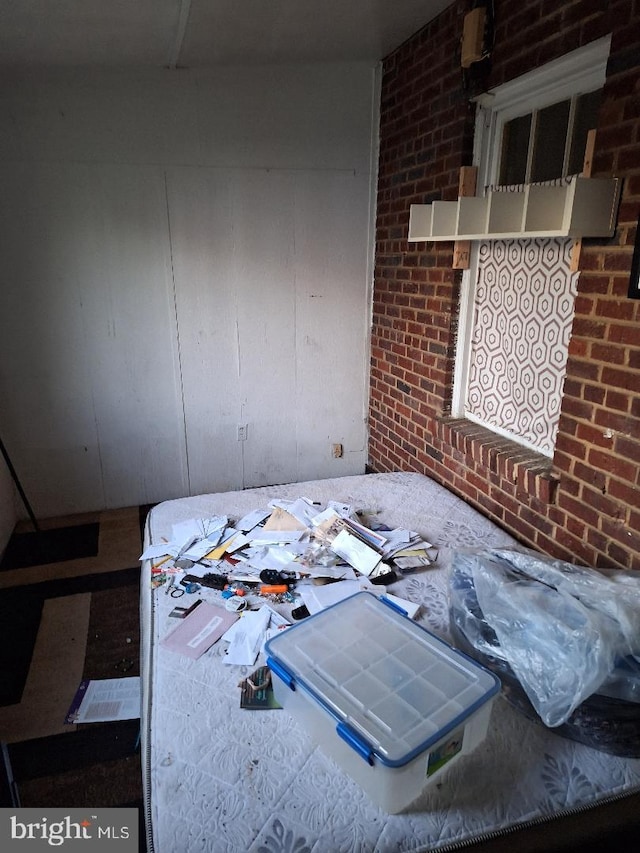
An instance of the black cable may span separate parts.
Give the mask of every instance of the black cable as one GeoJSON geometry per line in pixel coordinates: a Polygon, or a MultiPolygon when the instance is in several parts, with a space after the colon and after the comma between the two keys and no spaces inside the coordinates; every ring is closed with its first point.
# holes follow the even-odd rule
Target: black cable
{"type": "Polygon", "coordinates": [[[9,456],[4,444],[0,437],[0,450],[4,458],[10,473],[17,488],[26,509],[36,532],[40,532],[40,528],[24,491],[9,456]]]}

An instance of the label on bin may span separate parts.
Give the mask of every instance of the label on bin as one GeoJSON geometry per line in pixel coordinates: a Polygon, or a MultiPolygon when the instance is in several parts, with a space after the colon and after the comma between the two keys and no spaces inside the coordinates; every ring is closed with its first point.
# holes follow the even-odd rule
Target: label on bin
{"type": "Polygon", "coordinates": [[[430,777],[445,765],[456,755],[461,751],[463,743],[464,733],[464,726],[451,734],[443,744],[429,754],[427,766],[426,776],[430,777]]]}

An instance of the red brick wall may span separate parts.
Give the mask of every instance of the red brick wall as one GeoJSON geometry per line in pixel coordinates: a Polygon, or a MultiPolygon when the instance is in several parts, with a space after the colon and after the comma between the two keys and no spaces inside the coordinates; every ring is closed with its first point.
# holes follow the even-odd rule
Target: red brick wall
{"type": "Polygon", "coordinates": [[[424,472],[452,489],[527,544],[564,559],[589,565],[640,569],[640,300],[628,300],[627,288],[640,205],[640,4],[635,0],[528,0],[495,2],[495,44],[487,76],[474,82],[461,76],[459,45],[464,15],[471,4],[459,0],[385,60],[382,79],[377,232],[371,359],[369,468],[374,471],[407,470],[424,472]],[[456,198],[460,166],[471,164],[474,110],[468,96],[507,81],[611,32],[612,46],[597,133],[593,174],[624,177],[617,232],[611,240],[587,240],[582,247],[577,300],[554,463],[463,420],[450,418],[460,274],[452,269],[452,243],[407,243],[409,204],[456,198]]]}

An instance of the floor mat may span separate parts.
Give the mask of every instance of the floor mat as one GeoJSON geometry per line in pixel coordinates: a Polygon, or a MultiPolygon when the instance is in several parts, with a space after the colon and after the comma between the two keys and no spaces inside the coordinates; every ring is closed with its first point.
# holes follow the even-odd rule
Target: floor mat
{"type": "Polygon", "coordinates": [[[139,602],[140,595],[139,572],[135,577],[127,576],[130,583],[111,589],[93,591],[91,597],[90,619],[87,635],[83,679],[95,680],[136,676],[140,675],[140,635],[139,602]]]}
{"type": "Polygon", "coordinates": [[[19,784],[31,779],[78,771],[97,764],[118,760],[134,755],[138,748],[140,720],[133,720],[97,724],[85,725],[70,733],[29,740],[7,745],[15,780],[19,784]]]}
{"type": "Polygon", "coordinates": [[[98,522],[33,532],[14,533],[10,539],[0,564],[0,570],[4,571],[96,556],[98,552],[99,534],[100,526],[98,522]]]}
{"type": "MultiPolygon", "coordinates": [[[[44,599],[62,596],[68,596],[84,592],[94,593],[126,587],[123,596],[130,606],[137,608],[140,569],[137,567],[118,571],[50,581],[4,590],[0,596],[0,707],[19,703],[29,670],[43,606],[44,599]]],[[[118,626],[122,627],[125,623],[120,621],[119,612],[123,604],[118,600],[112,611],[113,620],[109,626],[115,633],[118,626]]],[[[137,645],[130,650],[123,645],[124,656],[129,657],[136,655],[137,645]]],[[[119,677],[117,673],[110,677],[119,677]]]]}
{"type": "Polygon", "coordinates": [[[0,706],[12,705],[20,701],[31,661],[36,637],[40,623],[44,599],[41,594],[30,588],[6,589],[0,597],[0,706]]]}
{"type": "Polygon", "coordinates": [[[0,571],[0,697],[9,703],[0,709],[0,731],[13,733],[6,746],[22,807],[43,808],[135,807],[139,810],[141,851],[146,850],[142,807],[142,787],[138,720],[64,726],[64,717],[81,680],[131,676],[139,674],[139,602],[141,531],[150,506],[127,508],[53,520],[59,527],[35,534],[27,530],[14,535],[11,549],[6,552],[0,571]]]}

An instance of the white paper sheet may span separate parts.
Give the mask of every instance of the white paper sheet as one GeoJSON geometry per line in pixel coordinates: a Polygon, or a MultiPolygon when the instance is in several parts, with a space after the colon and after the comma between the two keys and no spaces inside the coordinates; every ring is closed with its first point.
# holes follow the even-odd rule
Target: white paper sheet
{"type": "Polygon", "coordinates": [[[91,680],[82,681],[66,718],[66,723],[89,723],[136,719],[140,717],[141,699],[141,684],[140,677],[127,677],[113,679],[91,680]]]}
{"type": "Polygon", "coordinates": [[[264,605],[257,611],[245,612],[237,623],[231,626],[221,639],[230,642],[226,657],[222,660],[225,664],[246,665],[253,665],[266,640],[275,633],[289,626],[290,622],[283,616],[268,605],[264,605]]]}
{"type": "Polygon", "coordinates": [[[375,568],[381,560],[381,555],[368,546],[355,536],[351,534],[346,530],[342,530],[335,538],[331,544],[332,550],[341,557],[362,574],[368,576],[375,568]]]}

